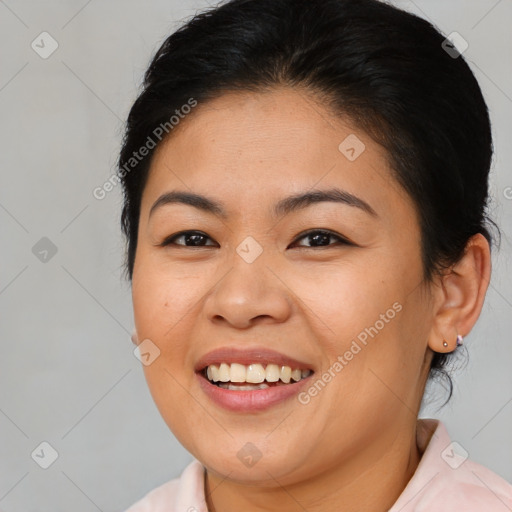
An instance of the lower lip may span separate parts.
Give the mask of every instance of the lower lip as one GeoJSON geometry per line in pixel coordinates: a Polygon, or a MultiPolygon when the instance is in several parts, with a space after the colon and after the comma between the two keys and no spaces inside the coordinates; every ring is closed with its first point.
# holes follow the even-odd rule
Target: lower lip
{"type": "Polygon", "coordinates": [[[200,374],[196,373],[200,385],[202,389],[210,399],[220,406],[232,411],[241,412],[247,412],[262,411],[286,400],[298,394],[312,376],[311,375],[297,382],[284,385],[274,386],[264,389],[258,389],[251,391],[236,391],[222,388],[211,383],[204,377],[200,374]]]}

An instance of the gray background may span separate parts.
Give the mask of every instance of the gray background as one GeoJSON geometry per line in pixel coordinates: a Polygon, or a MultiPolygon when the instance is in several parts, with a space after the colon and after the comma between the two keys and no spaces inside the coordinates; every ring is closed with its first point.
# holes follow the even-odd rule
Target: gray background
{"type": "MultiPolygon", "coordinates": [[[[177,475],[191,458],[172,436],[154,406],[130,340],[133,323],[129,285],[121,277],[123,242],[119,226],[121,199],[119,186],[100,201],[91,195],[114,171],[124,121],[150,57],[169,32],[177,28],[181,20],[208,4],[204,1],[157,0],[132,2],[118,0],[22,1],[0,1],[0,165],[1,170],[0,205],[1,253],[0,276],[0,511],[121,511],[151,489],[177,475]],[[50,33],[60,46],[47,60],[40,57],[30,46],[44,30],[50,33]],[[60,454],[46,471],[30,455],[45,440],[60,454]],[[35,253],[45,236],[58,248],[43,261],[35,253]]],[[[470,358],[469,366],[455,374],[456,388],[452,402],[438,412],[439,401],[428,404],[421,415],[439,417],[472,458],[512,481],[512,350],[510,335],[512,324],[512,293],[510,265],[512,219],[511,124],[512,102],[512,3],[508,0],[414,0],[394,3],[432,21],[443,33],[460,32],[470,45],[465,54],[483,89],[492,116],[496,150],[491,186],[494,198],[491,213],[500,224],[504,235],[501,252],[494,255],[494,275],[482,316],[467,341],[470,358]]]]}

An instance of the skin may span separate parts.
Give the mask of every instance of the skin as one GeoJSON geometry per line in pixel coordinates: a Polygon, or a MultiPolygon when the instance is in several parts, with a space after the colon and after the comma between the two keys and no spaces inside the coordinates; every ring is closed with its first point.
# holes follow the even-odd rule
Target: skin
{"type": "Polygon", "coordinates": [[[259,93],[228,93],[195,108],[156,150],[142,200],[132,290],[137,339],[150,339],[160,350],[160,356],[143,370],[158,410],[176,437],[207,469],[205,487],[209,511],[320,510],[369,511],[387,510],[396,500],[415,471],[421,456],[416,445],[416,420],[433,352],[454,351],[457,332],[466,336],[479,316],[490,275],[489,246],[482,235],[474,235],[462,260],[431,283],[424,282],[420,248],[421,235],[414,203],[393,178],[385,150],[346,118],[334,117],[308,92],[282,87],[259,93]],[[200,357],[217,347],[268,347],[310,364],[318,377],[328,370],[364,329],[374,325],[397,302],[402,308],[315,397],[303,405],[294,397],[264,411],[244,413],[226,411],[211,401],[199,387],[193,368],[200,357]],[[347,191],[368,203],[377,215],[343,203],[320,202],[275,219],[269,209],[284,196],[335,186],[347,191]],[[196,192],[222,203],[228,216],[224,219],[185,204],[169,204],[148,213],[160,194],[173,190],[196,192]],[[337,147],[351,133],[365,143],[365,150],[352,162],[337,147]],[[173,245],[159,245],[172,234],[193,229],[205,234],[200,248],[178,238],[173,245]],[[250,235],[264,251],[249,264],[235,250],[250,235]],[[328,230],[353,242],[345,245],[333,237],[319,244],[300,233],[312,229],[328,230]],[[236,455],[250,441],[261,452],[261,460],[247,468],[236,455]]]}

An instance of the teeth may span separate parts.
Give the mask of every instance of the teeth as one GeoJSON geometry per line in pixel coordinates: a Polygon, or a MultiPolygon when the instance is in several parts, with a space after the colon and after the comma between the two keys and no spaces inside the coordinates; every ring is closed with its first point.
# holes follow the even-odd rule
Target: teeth
{"type": "Polygon", "coordinates": [[[210,370],[210,374],[209,379],[214,381],[215,382],[219,381],[219,369],[217,366],[213,365],[212,365],[208,367],[208,370],[210,370]]]}
{"type": "Polygon", "coordinates": [[[219,368],[218,379],[219,381],[224,382],[228,382],[230,379],[230,366],[225,363],[222,363],[219,368]]]}
{"type": "Polygon", "coordinates": [[[262,383],[255,386],[255,385],[232,384],[224,383],[220,383],[219,386],[220,387],[231,390],[235,391],[251,391],[261,389],[265,389],[269,388],[268,384],[262,383]]]}
{"type": "Polygon", "coordinates": [[[277,382],[280,378],[280,371],[278,365],[274,364],[270,364],[266,366],[266,381],[269,382],[277,382]]]}
{"type": "Polygon", "coordinates": [[[292,371],[290,367],[288,366],[281,366],[280,379],[285,383],[289,383],[291,379],[291,375],[292,371]]]}
{"type": "Polygon", "coordinates": [[[265,380],[266,376],[266,372],[261,364],[252,364],[247,367],[246,376],[246,382],[251,383],[261,383],[265,380]]]}
{"type": "Polygon", "coordinates": [[[264,382],[275,383],[279,381],[287,384],[292,381],[297,382],[311,374],[311,370],[293,369],[287,365],[279,366],[275,364],[269,364],[265,366],[258,363],[251,364],[247,366],[237,363],[228,364],[222,363],[219,365],[209,365],[206,370],[206,375],[209,380],[213,382],[220,382],[219,386],[228,389],[235,389],[239,390],[246,389],[264,389],[270,387],[264,382]],[[232,388],[233,383],[247,383],[252,384],[261,384],[258,386],[242,386],[238,385],[232,388]]]}
{"type": "Polygon", "coordinates": [[[230,369],[230,381],[236,383],[236,382],[240,382],[241,383],[246,382],[246,368],[244,365],[236,363],[232,363],[230,369]]]}

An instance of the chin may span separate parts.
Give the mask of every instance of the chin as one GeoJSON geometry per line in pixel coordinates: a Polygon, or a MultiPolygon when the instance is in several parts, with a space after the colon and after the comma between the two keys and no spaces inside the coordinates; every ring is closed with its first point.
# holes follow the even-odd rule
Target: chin
{"type": "Polygon", "coordinates": [[[275,487],[277,482],[290,475],[292,469],[289,464],[283,460],[270,461],[261,459],[252,466],[246,466],[236,459],[235,463],[231,457],[223,460],[210,460],[209,456],[207,459],[200,460],[210,473],[214,474],[223,479],[227,478],[232,481],[245,485],[254,485],[266,487],[275,487]]]}
{"type": "Polygon", "coordinates": [[[283,444],[278,442],[270,448],[268,440],[266,441],[267,447],[260,451],[252,442],[241,441],[236,437],[227,441],[227,446],[216,445],[214,452],[206,447],[193,449],[189,449],[190,453],[206,467],[208,471],[220,478],[224,478],[244,484],[251,484],[272,487],[276,486],[276,481],[295,480],[292,475],[300,471],[300,467],[304,465],[305,460],[292,460],[290,454],[305,453],[302,449],[283,449],[283,444]],[[234,446],[241,447],[234,450],[234,446]]]}

